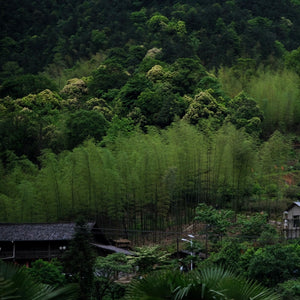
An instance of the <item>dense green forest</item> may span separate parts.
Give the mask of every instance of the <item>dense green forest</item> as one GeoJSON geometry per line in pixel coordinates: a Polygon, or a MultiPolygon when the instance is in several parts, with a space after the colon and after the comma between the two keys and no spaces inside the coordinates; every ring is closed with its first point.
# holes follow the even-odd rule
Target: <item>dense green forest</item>
{"type": "Polygon", "coordinates": [[[16,0],[1,2],[0,23],[0,159],[0,222],[14,222],[69,221],[82,214],[108,226],[147,230],[162,230],[171,227],[179,229],[194,218],[197,205],[202,202],[221,208],[229,208],[235,211],[266,211],[274,216],[279,216],[289,203],[300,197],[300,167],[298,147],[300,139],[300,4],[299,0],[257,1],[129,1],[64,0],[23,1],[21,7],[16,0]]]}

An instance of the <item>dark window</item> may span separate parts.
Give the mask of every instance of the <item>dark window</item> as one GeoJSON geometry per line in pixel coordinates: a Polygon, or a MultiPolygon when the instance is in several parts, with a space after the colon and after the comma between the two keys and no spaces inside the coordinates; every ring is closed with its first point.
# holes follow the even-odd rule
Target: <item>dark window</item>
{"type": "Polygon", "coordinates": [[[293,227],[300,227],[300,216],[299,215],[297,216],[293,216],[293,227]]]}

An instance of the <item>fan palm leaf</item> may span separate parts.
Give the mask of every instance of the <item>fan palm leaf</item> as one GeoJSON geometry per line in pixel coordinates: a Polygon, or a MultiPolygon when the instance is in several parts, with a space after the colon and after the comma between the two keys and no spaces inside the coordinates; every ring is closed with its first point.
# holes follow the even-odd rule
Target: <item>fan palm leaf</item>
{"type": "Polygon", "coordinates": [[[279,300],[280,297],[268,289],[256,282],[247,280],[243,277],[221,267],[210,267],[184,274],[177,271],[158,271],[150,274],[143,279],[132,282],[128,290],[127,299],[134,300],[164,300],[168,299],[183,300],[279,300]]]}
{"type": "Polygon", "coordinates": [[[235,275],[233,271],[225,269],[221,267],[211,267],[202,269],[196,272],[190,276],[191,283],[187,286],[177,288],[176,300],[187,299],[191,300],[194,299],[209,300],[213,299],[218,300],[277,300],[281,298],[280,297],[265,287],[254,281],[250,281],[239,275],[235,275]]]}
{"type": "Polygon", "coordinates": [[[189,278],[189,284],[185,286],[180,286],[176,289],[176,293],[175,300],[188,299],[207,300],[212,299],[216,300],[217,299],[225,299],[222,291],[218,290],[217,287],[219,282],[228,277],[233,276],[233,274],[231,271],[216,267],[206,268],[190,273],[189,278]]]}
{"type": "Polygon", "coordinates": [[[63,287],[64,288],[56,289],[48,285],[43,284],[35,282],[28,274],[25,269],[11,264],[0,262],[0,299],[11,299],[34,300],[61,300],[76,299],[78,290],[78,286],[74,284],[63,287]]]}
{"type": "Polygon", "coordinates": [[[254,281],[247,280],[239,275],[235,277],[225,278],[221,281],[220,281],[218,285],[218,289],[222,291],[226,299],[243,300],[279,300],[280,297],[268,289],[258,283],[254,281]]]}
{"type": "Polygon", "coordinates": [[[0,299],[2,300],[6,300],[19,299],[22,297],[14,295],[16,291],[16,288],[13,287],[13,282],[6,280],[2,277],[0,277],[0,299]]]}
{"type": "Polygon", "coordinates": [[[155,271],[144,278],[135,280],[130,284],[127,295],[126,299],[135,300],[153,300],[174,299],[174,293],[175,289],[185,281],[185,277],[177,271],[155,271]]]}

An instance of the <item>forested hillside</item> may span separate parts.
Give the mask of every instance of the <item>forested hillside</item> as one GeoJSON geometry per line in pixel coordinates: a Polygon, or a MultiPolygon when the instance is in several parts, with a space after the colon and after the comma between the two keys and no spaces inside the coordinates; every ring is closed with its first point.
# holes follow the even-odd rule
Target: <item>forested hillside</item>
{"type": "MultiPolygon", "coordinates": [[[[55,70],[67,67],[72,67],[78,59],[88,58],[99,51],[110,50],[118,50],[120,55],[126,56],[128,48],[138,45],[143,45],[147,49],[154,47],[162,47],[161,58],[165,61],[171,62],[180,57],[192,57],[197,55],[205,66],[209,68],[225,65],[233,65],[238,57],[245,57],[254,58],[257,62],[268,61],[270,57],[277,58],[281,57],[285,49],[289,51],[295,49],[299,46],[300,34],[299,8],[300,3],[296,0],[258,1],[196,1],[192,0],[184,1],[100,1],[68,0],[63,2],[50,0],[36,1],[23,1],[21,7],[18,1],[14,0],[2,3],[1,12],[1,65],[5,66],[2,70],[2,79],[6,77],[12,62],[26,73],[36,73],[42,71],[46,66],[55,70]]],[[[134,62],[138,62],[139,58],[136,53],[131,54],[132,61],[127,61],[126,67],[134,68],[134,62]]]]}
{"type": "Polygon", "coordinates": [[[74,0],[60,1],[46,0],[21,2],[12,0],[1,3],[0,20],[0,159],[0,222],[27,222],[73,220],[80,213],[107,225],[136,229],[164,229],[170,226],[179,227],[193,219],[196,206],[203,202],[223,209],[263,211],[279,216],[289,203],[300,198],[300,166],[298,149],[300,140],[300,4],[299,0],[257,1],[127,1],[74,0]]]}

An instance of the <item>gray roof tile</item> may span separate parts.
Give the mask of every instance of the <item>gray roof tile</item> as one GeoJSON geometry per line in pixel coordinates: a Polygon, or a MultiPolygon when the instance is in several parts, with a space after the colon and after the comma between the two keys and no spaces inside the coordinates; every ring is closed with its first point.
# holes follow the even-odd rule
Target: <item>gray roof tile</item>
{"type": "MultiPolygon", "coordinates": [[[[43,241],[66,240],[71,240],[75,232],[76,223],[32,223],[20,224],[4,223],[0,223],[0,241],[43,241]]],[[[88,225],[91,229],[93,227],[93,223],[89,223],[88,225]]]]}

